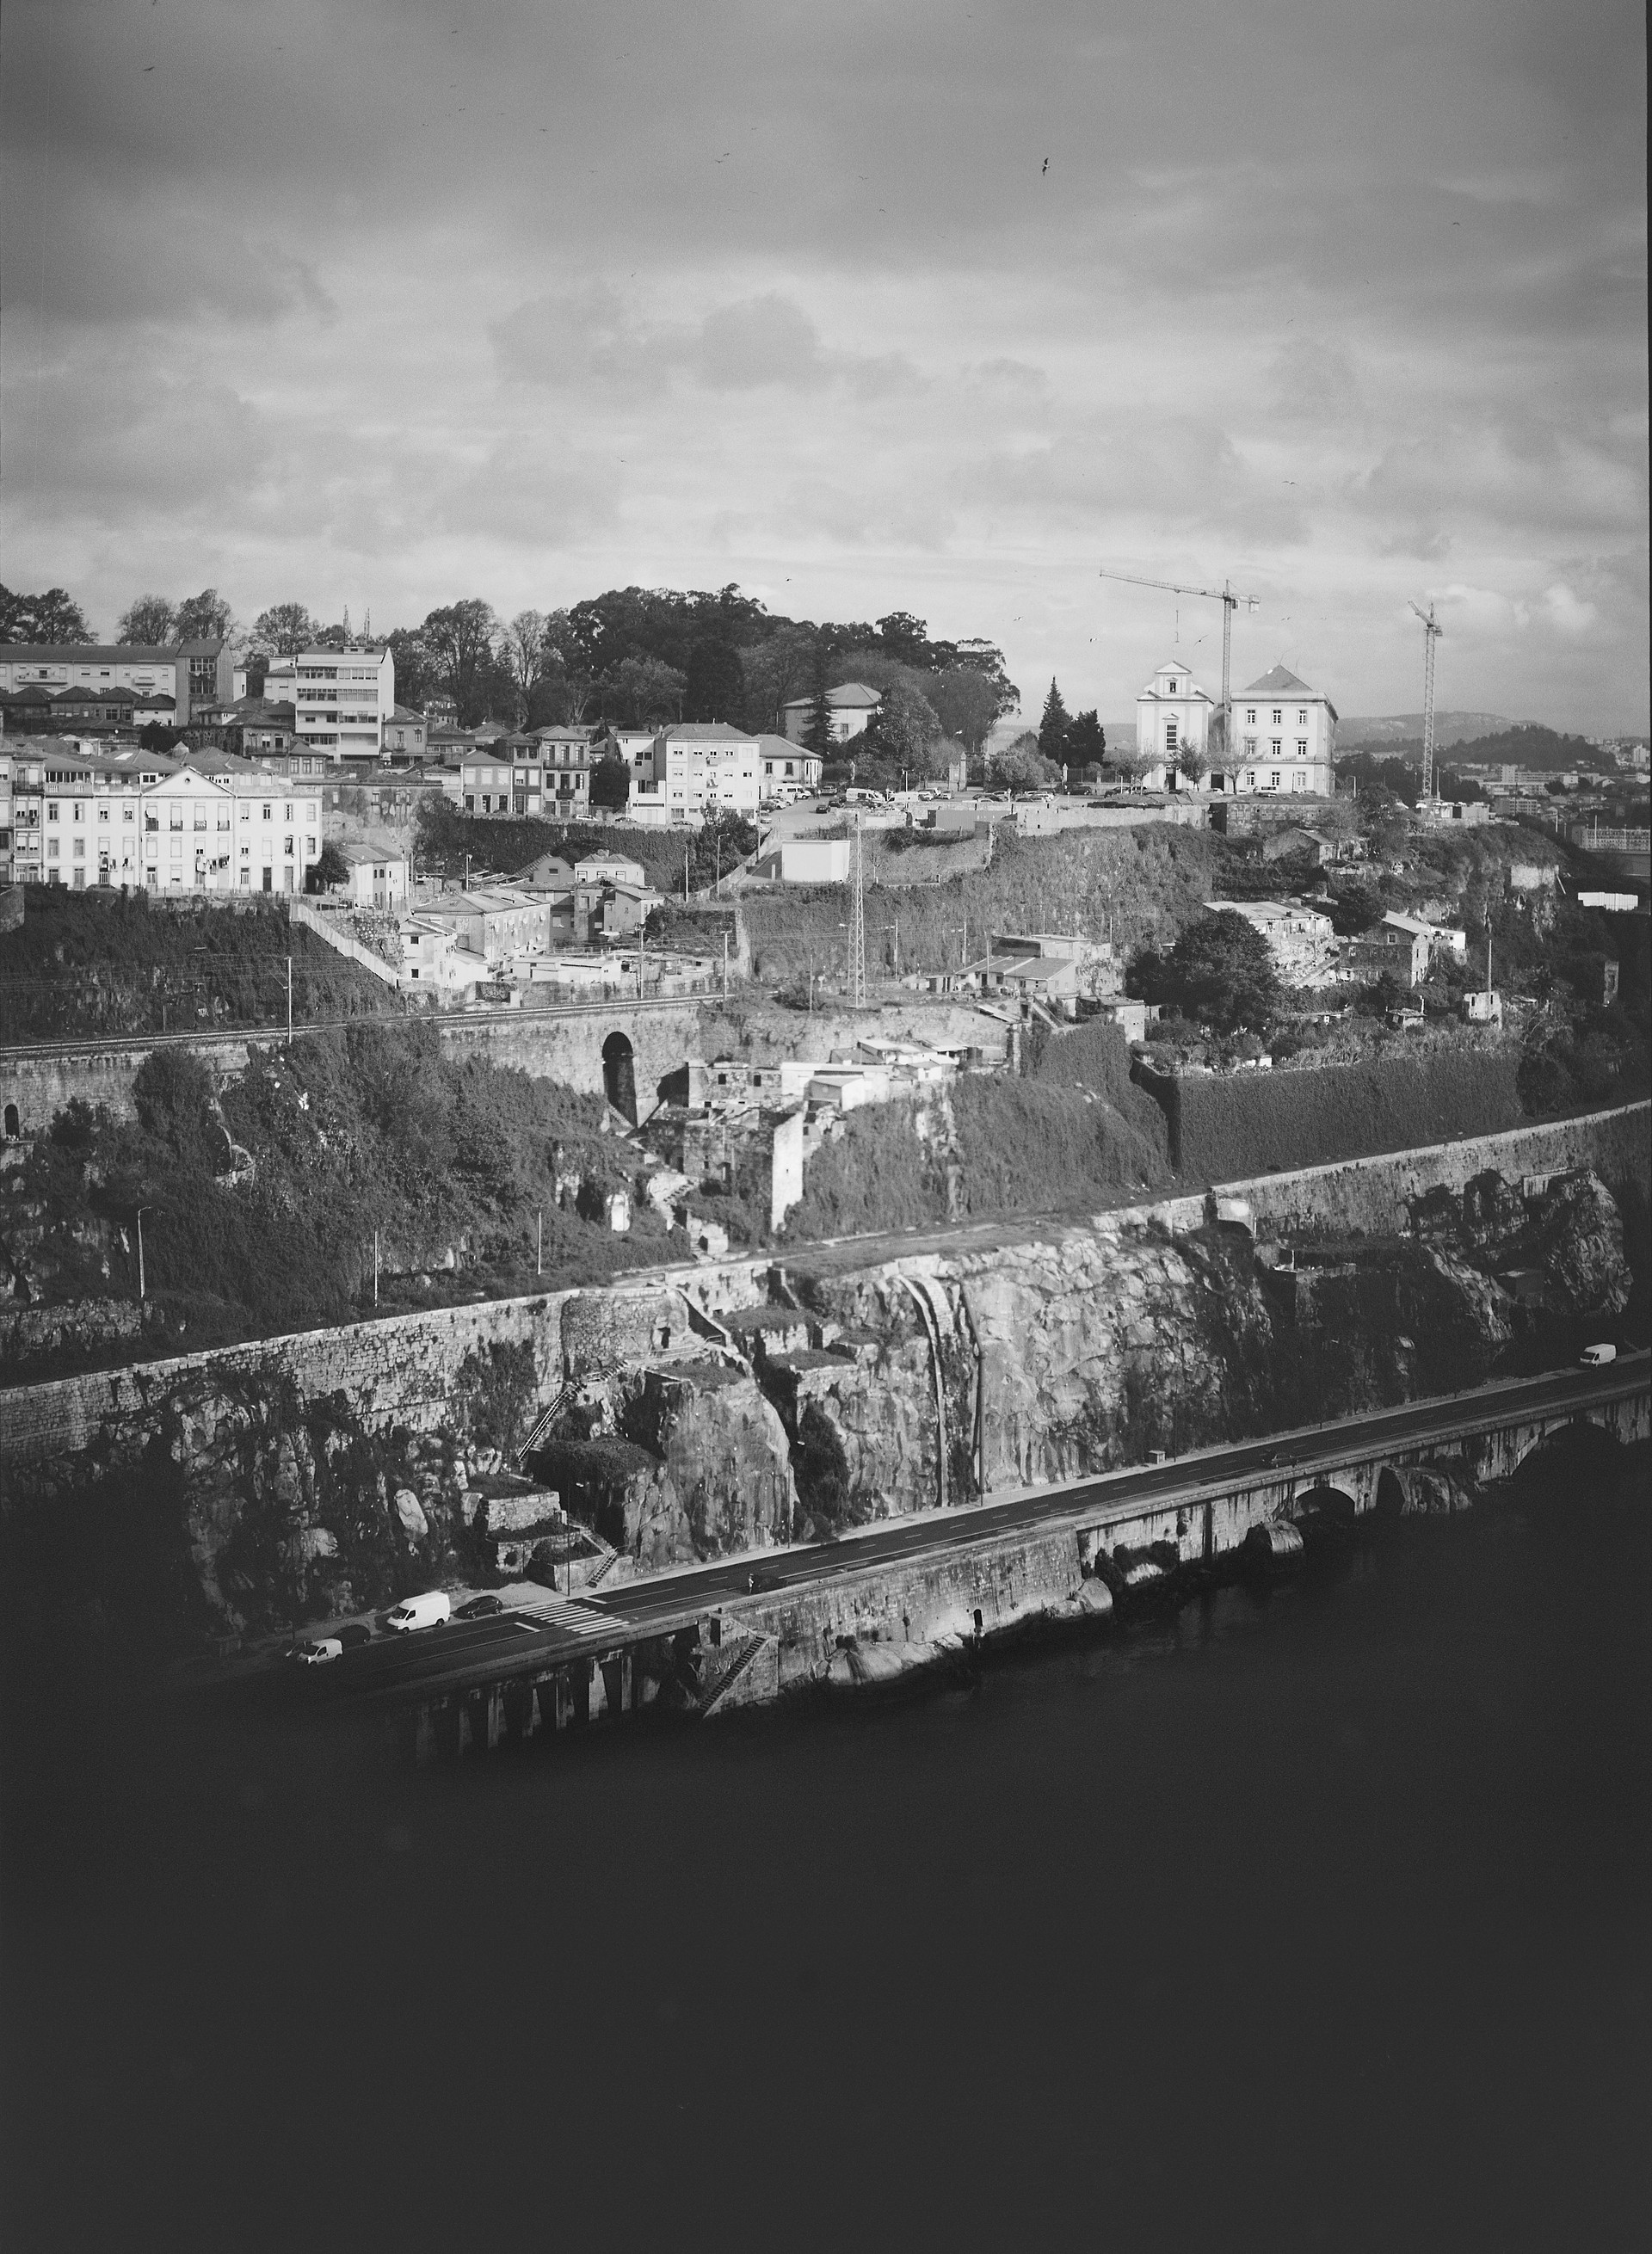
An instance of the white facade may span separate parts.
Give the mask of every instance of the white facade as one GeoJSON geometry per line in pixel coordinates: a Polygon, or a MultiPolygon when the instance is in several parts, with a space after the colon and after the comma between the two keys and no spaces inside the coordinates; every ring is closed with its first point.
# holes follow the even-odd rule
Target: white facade
{"type": "Polygon", "coordinates": [[[266,702],[285,701],[295,706],[295,738],[298,750],[320,752],[335,764],[348,757],[381,757],[385,750],[385,727],[396,711],[394,658],[388,648],[363,644],[336,650],[313,648],[271,660],[262,692],[266,702]]]}
{"type": "Polygon", "coordinates": [[[789,793],[813,793],[820,788],[824,766],[822,754],[806,750],[798,741],[768,733],[760,733],[757,738],[760,759],[760,790],[764,799],[783,798],[789,793]]]}
{"type": "Polygon", "coordinates": [[[1278,666],[1235,695],[1233,709],[1234,755],[1229,763],[1229,787],[1241,794],[1333,795],[1334,788],[1334,756],[1336,712],[1326,696],[1313,690],[1284,666],[1278,666]]]}
{"type": "Polygon", "coordinates": [[[50,738],[12,752],[11,832],[14,842],[13,872],[18,881],[54,883],[74,889],[138,885],[142,880],[144,794],[174,769],[174,761],[135,748],[110,751],[101,746],[84,750],[60,739],[50,738]]]}
{"type": "Polygon", "coordinates": [[[1142,763],[1141,780],[1146,788],[1177,788],[1176,760],[1184,749],[1208,757],[1214,700],[1193,677],[1188,668],[1172,658],[1159,667],[1137,698],[1137,755],[1142,763]]]}
{"type": "Polygon", "coordinates": [[[679,724],[660,732],[654,738],[652,780],[645,788],[634,781],[629,811],[634,820],[700,824],[707,815],[727,810],[754,817],[760,805],[761,755],[756,739],[723,722],[679,724]]]}
{"type": "Polygon", "coordinates": [[[90,691],[125,689],[138,696],[168,697],[172,705],[152,704],[143,708],[147,714],[185,724],[194,703],[231,701],[234,664],[224,645],[215,641],[161,646],[96,645],[0,646],[0,691],[38,687],[55,696],[66,690],[90,691]]]}
{"type": "Polygon", "coordinates": [[[289,895],[303,892],[307,868],[319,855],[322,838],[320,790],[270,774],[238,776],[214,781],[186,765],[144,792],[143,881],[147,889],[160,891],[256,892],[289,895]]]}

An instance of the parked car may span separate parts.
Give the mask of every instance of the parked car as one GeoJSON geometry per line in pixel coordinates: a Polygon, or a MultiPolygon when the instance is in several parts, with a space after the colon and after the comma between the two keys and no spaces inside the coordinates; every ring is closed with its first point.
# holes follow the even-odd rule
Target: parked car
{"type": "Polygon", "coordinates": [[[445,1592],[429,1592],[409,1599],[397,1605],[388,1615],[387,1626],[395,1632],[404,1633],[443,1624],[451,1618],[451,1602],[445,1592]]]}
{"type": "Polygon", "coordinates": [[[367,1622],[351,1621],[342,1624],[332,1632],[334,1637],[345,1649],[354,1648],[370,1642],[372,1639],[372,1628],[367,1622]]]}
{"type": "Polygon", "coordinates": [[[468,1620],[491,1617],[501,1614],[505,1608],[502,1600],[497,1594],[485,1593],[472,1598],[458,1606],[452,1616],[456,1620],[468,1620]]]}
{"type": "Polygon", "coordinates": [[[1591,1367],[1601,1367],[1614,1362],[1617,1355],[1617,1348],[1614,1343],[1600,1342],[1586,1346],[1579,1356],[1580,1365],[1591,1367]]]}
{"type": "Polygon", "coordinates": [[[342,1656],[343,1643],[335,1636],[314,1641],[305,1645],[294,1645],[286,1656],[300,1664],[310,1665],[326,1663],[338,1659],[342,1656]]]}
{"type": "Polygon", "coordinates": [[[767,1592],[780,1589],[782,1586],[780,1574],[772,1569],[754,1568],[747,1573],[746,1586],[748,1592],[767,1592]]]}

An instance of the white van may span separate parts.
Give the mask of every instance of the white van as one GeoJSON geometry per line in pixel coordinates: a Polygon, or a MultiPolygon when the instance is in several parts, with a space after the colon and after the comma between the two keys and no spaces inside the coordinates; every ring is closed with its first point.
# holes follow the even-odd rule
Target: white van
{"type": "Polygon", "coordinates": [[[408,1632],[444,1623],[451,1616],[450,1599],[444,1592],[424,1592],[402,1602],[388,1614],[387,1624],[392,1631],[408,1632]]]}
{"type": "Polygon", "coordinates": [[[1579,1356],[1579,1362],[1583,1366],[1600,1367],[1612,1363],[1616,1359],[1617,1348],[1614,1343],[1598,1343],[1586,1347],[1579,1356]]]}

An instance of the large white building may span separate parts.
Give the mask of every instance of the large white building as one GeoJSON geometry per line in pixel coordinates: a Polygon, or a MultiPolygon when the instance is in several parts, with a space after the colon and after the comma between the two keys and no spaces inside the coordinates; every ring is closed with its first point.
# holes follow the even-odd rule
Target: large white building
{"type": "Polygon", "coordinates": [[[388,648],[361,643],[338,649],[312,648],[271,660],[262,692],[265,702],[285,701],[296,708],[295,739],[298,751],[321,753],[335,766],[346,759],[382,758],[386,749],[385,729],[396,712],[394,657],[388,648]]]}
{"type": "Polygon", "coordinates": [[[66,691],[129,690],[137,697],[170,697],[170,709],[157,705],[144,708],[186,726],[194,704],[232,701],[234,662],[226,643],[203,640],[175,645],[0,645],[0,692],[34,689],[59,697],[66,691]]]}
{"type": "Polygon", "coordinates": [[[1235,695],[1233,712],[1234,753],[1229,764],[1230,787],[1242,793],[1286,793],[1327,796],[1334,794],[1336,710],[1327,697],[1280,664],[1235,695]]]}
{"type": "Polygon", "coordinates": [[[1212,764],[1221,739],[1214,723],[1218,703],[1173,659],[1161,666],[1137,698],[1137,746],[1144,786],[1154,789],[1201,788],[1233,794],[1333,795],[1336,710],[1328,699],[1280,664],[1233,696],[1232,752],[1220,766],[1212,764]],[[1175,764],[1185,752],[1207,773],[1199,785],[1191,785],[1175,764]]]}
{"type": "Polygon", "coordinates": [[[134,747],[85,750],[48,738],[12,759],[13,873],[19,881],[52,883],[71,889],[130,887],[158,891],[301,892],[322,842],[320,786],[299,784],[219,753],[206,756],[218,766],[215,774],[134,747]]]}
{"type": "Polygon", "coordinates": [[[1148,788],[1187,788],[1175,764],[1181,753],[1192,752],[1202,760],[1208,756],[1214,700],[1174,657],[1161,665],[1137,697],[1137,756],[1141,764],[1140,781],[1148,788]]]}
{"type": "Polygon", "coordinates": [[[754,817],[758,812],[761,786],[761,750],[757,739],[724,722],[676,724],[659,732],[654,738],[651,780],[645,785],[634,779],[628,809],[632,820],[656,824],[684,823],[697,827],[710,813],[731,811],[754,817]]]}

